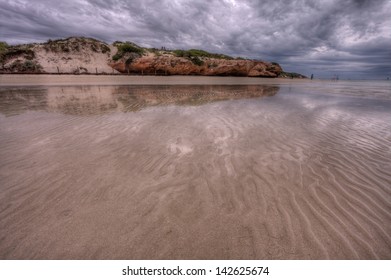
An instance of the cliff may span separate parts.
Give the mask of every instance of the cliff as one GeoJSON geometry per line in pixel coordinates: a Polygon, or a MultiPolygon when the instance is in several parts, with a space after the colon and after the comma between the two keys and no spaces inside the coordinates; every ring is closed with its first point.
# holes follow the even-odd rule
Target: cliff
{"type": "Polygon", "coordinates": [[[76,38],[75,37],[62,40],[49,41],[41,44],[31,44],[12,46],[8,46],[0,52],[0,73],[61,73],[73,74],[88,73],[113,73],[113,69],[108,64],[111,60],[111,53],[116,51],[116,48],[98,40],[86,38],[76,38]]]}
{"type": "Polygon", "coordinates": [[[163,75],[190,75],[268,77],[278,77],[283,71],[279,64],[239,58],[235,59],[226,55],[210,53],[202,50],[172,50],[143,48],[133,43],[127,42],[115,42],[111,45],[91,38],[72,37],[67,39],[49,41],[45,43],[10,46],[3,43],[0,46],[0,73],[36,73],[81,74],[122,74],[163,75]]]}

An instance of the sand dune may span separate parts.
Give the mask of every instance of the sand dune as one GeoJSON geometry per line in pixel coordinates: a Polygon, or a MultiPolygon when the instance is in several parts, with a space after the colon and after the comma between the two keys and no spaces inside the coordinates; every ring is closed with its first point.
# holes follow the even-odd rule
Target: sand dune
{"type": "MultiPolygon", "coordinates": [[[[152,95],[125,93],[114,86],[113,91],[103,95],[89,88],[86,98],[97,102],[93,108],[105,108],[92,114],[78,114],[86,99],[57,103],[70,97],[69,92],[53,94],[44,90],[41,107],[23,106],[23,101],[10,102],[7,113],[0,114],[0,258],[5,259],[391,259],[391,102],[385,99],[375,111],[372,102],[361,104],[358,97],[328,97],[298,94],[284,86],[275,97],[234,99],[218,97],[215,103],[204,102],[197,107],[171,102],[173,95],[158,100],[162,106],[146,106],[152,95]],[[140,104],[140,110],[126,111],[126,104],[140,104]],[[80,109],[63,112],[61,103],[80,109]]],[[[238,89],[228,87],[224,91],[234,94],[238,89]]],[[[191,91],[183,86],[172,91],[191,91]]],[[[189,93],[178,94],[183,98],[189,93]]]]}

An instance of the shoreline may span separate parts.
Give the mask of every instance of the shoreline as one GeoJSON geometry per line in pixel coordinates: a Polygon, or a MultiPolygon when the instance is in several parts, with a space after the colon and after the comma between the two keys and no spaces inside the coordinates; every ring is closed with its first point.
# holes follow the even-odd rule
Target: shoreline
{"type": "Polygon", "coordinates": [[[37,86],[42,85],[49,86],[72,85],[205,85],[250,85],[284,83],[306,81],[309,79],[265,78],[243,77],[221,76],[197,76],[191,75],[151,76],[111,74],[107,75],[99,74],[100,75],[92,74],[76,74],[78,75],[70,74],[0,74],[0,87],[5,86],[37,86]]]}

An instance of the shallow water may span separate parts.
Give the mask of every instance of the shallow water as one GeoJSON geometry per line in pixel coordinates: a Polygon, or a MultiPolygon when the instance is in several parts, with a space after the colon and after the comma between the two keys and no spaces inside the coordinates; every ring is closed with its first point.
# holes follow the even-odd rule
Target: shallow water
{"type": "Polygon", "coordinates": [[[314,81],[289,82],[253,79],[252,85],[215,85],[168,85],[0,86],[0,259],[281,259],[391,259],[391,86],[388,82],[314,81]]]}

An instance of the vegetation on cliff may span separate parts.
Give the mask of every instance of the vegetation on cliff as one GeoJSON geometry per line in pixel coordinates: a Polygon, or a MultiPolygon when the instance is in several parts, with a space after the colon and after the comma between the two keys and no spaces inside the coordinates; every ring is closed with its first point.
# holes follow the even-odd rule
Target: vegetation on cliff
{"type": "Polygon", "coordinates": [[[135,54],[138,56],[140,56],[144,54],[145,53],[145,49],[131,42],[123,42],[117,41],[112,44],[117,47],[118,50],[117,53],[111,58],[115,61],[117,61],[125,56],[125,55],[130,54],[135,54]]]}
{"type": "Polygon", "coordinates": [[[5,42],[0,42],[0,54],[7,50],[8,46],[9,45],[5,42]]]}
{"type": "Polygon", "coordinates": [[[195,49],[191,49],[189,50],[173,50],[172,53],[176,55],[178,57],[183,57],[188,59],[196,65],[200,66],[204,63],[203,62],[202,58],[206,58],[225,59],[233,59],[232,57],[222,54],[209,53],[209,52],[203,50],[195,49]]]}
{"type": "Polygon", "coordinates": [[[78,37],[72,37],[65,39],[49,40],[45,43],[10,46],[0,41],[0,73],[69,73],[78,74],[82,73],[105,74],[129,73],[151,75],[193,75],[216,76],[280,77],[303,77],[302,75],[293,73],[285,73],[279,64],[250,59],[236,58],[227,55],[208,52],[204,50],[196,49],[183,50],[179,49],[174,50],[150,48],[144,48],[134,43],[117,41],[110,45],[106,43],[92,38],[78,37]]]}
{"type": "Polygon", "coordinates": [[[1,61],[5,61],[22,56],[24,58],[28,60],[31,60],[35,58],[35,53],[30,48],[22,46],[10,46],[12,47],[8,47],[2,52],[1,53],[1,61]]]}
{"type": "Polygon", "coordinates": [[[4,69],[6,62],[10,62],[8,66],[8,71],[13,72],[20,72],[39,73],[42,71],[42,67],[35,59],[35,53],[32,49],[32,44],[11,46],[4,42],[0,42],[0,70],[4,69]]]}
{"type": "Polygon", "coordinates": [[[73,51],[74,52],[79,52],[83,48],[88,48],[92,51],[98,53],[105,53],[110,52],[109,46],[105,43],[92,38],[78,37],[69,37],[71,38],[54,40],[49,40],[43,45],[45,50],[57,53],[60,52],[68,53],[73,51]]]}

